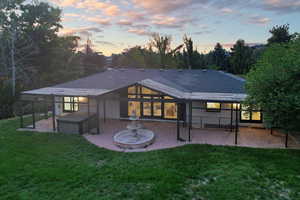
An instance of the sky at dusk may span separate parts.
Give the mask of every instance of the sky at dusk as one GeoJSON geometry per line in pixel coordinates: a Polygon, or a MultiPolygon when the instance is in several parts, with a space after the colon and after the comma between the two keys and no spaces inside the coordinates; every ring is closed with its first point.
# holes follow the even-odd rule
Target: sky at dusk
{"type": "Polygon", "coordinates": [[[152,33],[158,33],[172,36],[173,46],[181,44],[184,33],[193,38],[196,48],[201,52],[207,52],[212,49],[215,44],[219,41],[225,48],[229,48],[239,39],[243,39],[248,43],[265,43],[270,36],[268,32],[274,25],[290,24],[291,32],[300,32],[300,0],[43,0],[55,6],[59,7],[63,10],[62,19],[62,23],[64,27],[60,32],[61,35],[67,34],[72,34],[80,36],[84,42],[89,36],[92,41],[95,49],[108,56],[114,53],[120,53],[126,48],[132,47],[136,45],[146,45],[152,33]]]}

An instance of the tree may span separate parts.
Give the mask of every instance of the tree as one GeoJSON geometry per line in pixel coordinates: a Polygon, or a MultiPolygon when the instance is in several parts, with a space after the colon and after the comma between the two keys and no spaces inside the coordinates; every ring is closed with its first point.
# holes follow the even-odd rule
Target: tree
{"type": "Polygon", "coordinates": [[[160,57],[160,63],[162,68],[167,68],[166,63],[172,64],[171,68],[174,64],[175,63],[171,62],[175,60],[173,59],[175,55],[183,46],[184,45],[180,45],[175,48],[176,49],[171,49],[171,37],[169,36],[161,36],[158,34],[153,34],[152,37],[152,39],[150,39],[150,43],[149,44],[151,50],[153,47],[156,48],[158,53],[160,57]]]}
{"type": "MultiPolygon", "coordinates": [[[[12,95],[16,96],[18,92],[16,88],[23,89],[32,84],[31,80],[33,80],[35,71],[31,62],[33,57],[37,55],[38,50],[36,44],[35,46],[36,41],[33,41],[31,37],[28,34],[24,33],[24,27],[27,25],[24,21],[24,16],[26,12],[25,5],[26,7],[25,0],[11,0],[7,1],[3,0],[0,4],[0,53],[0,66],[6,73],[10,75],[9,79],[11,83],[12,95]]],[[[32,4],[32,6],[37,6],[37,4],[32,4]]]]}
{"type": "Polygon", "coordinates": [[[171,46],[171,37],[169,36],[161,36],[158,34],[153,34],[152,39],[150,41],[150,46],[156,48],[158,51],[160,58],[161,67],[164,68],[166,68],[165,64],[166,60],[167,54],[170,50],[171,49],[170,44],[171,46]]]}
{"type": "Polygon", "coordinates": [[[187,37],[187,35],[185,35],[183,39],[184,44],[185,48],[183,51],[183,57],[184,57],[187,64],[188,69],[192,69],[193,55],[194,54],[193,43],[192,39],[187,37]]]}
{"type": "Polygon", "coordinates": [[[225,49],[223,49],[222,45],[219,43],[217,43],[212,53],[213,64],[216,66],[217,66],[222,70],[229,71],[228,66],[228,61],[227,54],[225,49]]]}
{"type": "Polygon", "coordinates": [[[102,71],[104,67],[106,61],[105,56],[103,56],[101,52],[95,52],[92,48],[93,45],[92,44],[91,40],[88,39],[86,44],[85,47],[84,52],[82,55],[82,62],[84,70],[84,74],[87,75],[89,75],[102,71]]]}
{"type": "Polygon", "coordinates": [[[281,43],[286,43],[290,41],[293,37],[294,36],[289,33],[289,24],[285,24],[285,25],[278,26],[278,25],[273,27],[269,32],[273,35],[268,39],[268,44],[281,43]]]}
{"type": "Polygon", "coordinates": [[[300,39],[285,44],[275,44],[266,49],[262,56],[247,76],[246,88],[248,95],[248,104],[256,105],[263,109],[264,122],[268,128],[274,127],[283,129],[287,131],[300,130],[299,120],[300,122],[300,84],[300,39]]]}
{"type": "Polygon", "coordinates": [[[244,40],[238,40],[231,50],[231,54],[230,63],[232,67],[231,72],[235,74],[243,74],[247,73],[250,69],[250,67],[255,61],[253,60],[252,53],[253,53],[251,48],[247,46],[246,45],[244,40]]]}
{"type": "Polygon", "coordinates": [[[22,0],[4,0],[0,2],[0,69],[9,75],[9,80],[5,82],[6,86],[0,88],[0,92],[7,92],[7,88],[13,90],[5,95],[12,95],[11,101],[5,101],[0,97],[0,104],[8,108],[9,112],[6,112],[5,117],[11,116],[12,107],[18,96],[18,92],[25,89],[29,89],[51,85],[75,78],[78,78],[75,68],[78,66],[77,62],[75,49],[77,48],[77,43],[78,37],[69,36],[67,37],[59,37],[57,34],[60,27],[60,19],[61,10],[53,7],[46,3],[32,3],[22,0]]]}

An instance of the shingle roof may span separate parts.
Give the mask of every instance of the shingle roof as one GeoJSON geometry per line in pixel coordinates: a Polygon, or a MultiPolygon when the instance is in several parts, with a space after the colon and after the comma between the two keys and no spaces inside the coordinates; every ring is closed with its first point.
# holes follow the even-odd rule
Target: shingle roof
{"type": "Polygon", "coordinates": [[[220,100],[218,101],[238,102],[243,101],[246,97],[244,88],[245,80],[234,75],[220,71],[212,70],[174,70],[140,69],[123,68],[121,69],[112,69],[83,78],[50,87],[23,92],[23,94],[36,95],[78,96],[99,96],[137,83],[150,88],[155,89],[169,95],[179,99],[202,100],[210,101],[220,100]]]}
{"type": "Polygon", "coordinates": [[[98,89],[111,90],[124,87],[128,85],[134,84],[146,79],[150,79],[152,80],[183,92],[191,92],[214,93],[236,93],[243,94],[245,93],[244,86],[245,80],[234,75],[220,71],[212,70],[176,70],[172,69],[170,70],[148,69],[139,69],[124,68],[120,69],[112,69],[83,78],[76,80],[53,86],[56,88],[70,88],[93,89],[98,89]]]}

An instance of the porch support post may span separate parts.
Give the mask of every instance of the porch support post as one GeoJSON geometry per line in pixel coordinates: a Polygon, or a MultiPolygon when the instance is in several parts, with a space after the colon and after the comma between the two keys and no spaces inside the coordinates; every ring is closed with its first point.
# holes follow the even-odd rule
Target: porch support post
{"type": "Polygon", "coordinates": [[[56,116],[55,109],[55,97],[56,96],[52,95],[52,117],[53,131],[55,132],[56,131],[55,116],[56,116]]]}
{"type": "Polygon", "coordinates": [[[87,121],[87,132],[90,133],[90,96],[87,96],[87,110],[88,114],[87,121]]]}
{"type": "Polygon", "coordinates": [[[35,119],[35,113],[34,100],[32,102],[32,128],[35,129],[36,128],[35,119]]]}
{"type": "Polygon", "coordinates": [[[231,103],[231,115],[230,126],[230,130],[232,133],[233,129],[233,103],[231,103]]]}
{"type": "Polygon", "coordinates": [[[189,123],[188,136],[188,140],[190,143],[191,139],[191,135],[192,121],[192,101],[190,101],[189,104],[189,123]]]}
{"type": "Polygon", "coordinates": [[[20,110],[21,108],[20,115],[20,128],[24,128],[24,124],[23,115],[24,110],[23,109],[22,103],[21,102],[21,106],[20,110]]]}
{"type": "Polygon", "coordinates": [[[100,134],[100,122],[99,118],[100,120],[99,113],[99,99],[98,98],[96,99],[97,103],[97,113],[96,111],[97,117],[96,115],[97,123],[97,134],[100,134]]]}
{"type": "Polygon", "coordinates": [[[177,141],[179,141],[180,135],[180,129],[179,116],[178,107],[178,103],[176,104],[177,106],[177,141]]]}
{"type": "Polygon", "coordinates": [[[238,109],[236,106],[235,112],[236,110],[236,114],[235,127],[235,145],[237,145],[238,130],[238,109]]]}
{"type": "Polygon", "coordinates": [[[106,121],[106,100],[104,97],[103,102],[103,118],[105,124],[106,121]]]}

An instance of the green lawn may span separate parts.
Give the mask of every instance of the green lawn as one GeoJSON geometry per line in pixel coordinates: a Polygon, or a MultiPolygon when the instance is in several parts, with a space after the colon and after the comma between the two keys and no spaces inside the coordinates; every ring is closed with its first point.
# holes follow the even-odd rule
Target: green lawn
{"type": "Polygon", "coordinates": [[[26,199],[31,200],[38,199],[44,200],[49,199],[53,200],[82,199],[185,199],[231,199],[252,200],[256,199],[273,200],[300,199],[300,150],[278,150],[224,147],[204,145],[189,145],[179,148],[141,153],[119,153],[99,148],[87,142],[83,137],[49,133],[17,132],[18,121],[14,120],[0,121],[0,199],[26,199]]]}

